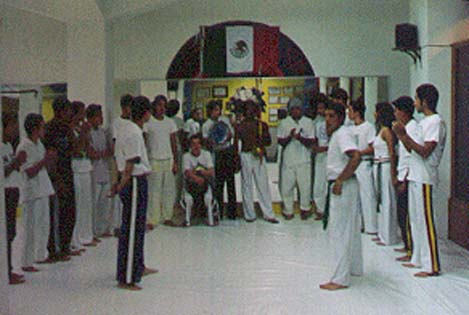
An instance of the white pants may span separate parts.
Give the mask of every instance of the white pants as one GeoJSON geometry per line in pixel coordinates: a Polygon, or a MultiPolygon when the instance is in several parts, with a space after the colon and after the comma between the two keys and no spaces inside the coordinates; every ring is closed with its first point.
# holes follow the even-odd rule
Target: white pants
{"type": "MultiPolygon", "coordinates": [[[[213,217],[213,200],[211,187],[208,187],[208,188],[204,195],[204,202],[208,212],[208,217],[209,225],[213,225],[214,224],[213,217]]],[[[190,224],[191,212],[194,201],[192,195],[185,190],[184,191],[183,196],[184,198],[186,214],[186,222],[190,224]]]]}
{"type": "Polygon", "coordinates": [[[357,207],[358,201],[358,184],[356,178],[351,178],[343,183],[341,195],[330,194],[328,228],[327,228],[329,239],[334,255],[334,270],[333,275],[330,281],[334,283],[346,286],[350,285],[350,275],[359,276],[363,274],[363,260],[361,243],[360,220],[360,215],[357,207]]]}
{"type": "Polygon", "coordinates": [[[122,218],[122,208],[123,206],[118,194],[112,198],[112,203],[113,207],[112,216],[111,223],[112,221],[112,227],[115,229],[119,229],[121,228],[122,218]]]}
{"type": "Polygon", "coordinates": [[[93,181],[93,229],[94,235],[100,236],[105,233],[110,232],[111,228],[111,199],[107,197],[110,189],[110,183],[108,182],[99,183],[94,180],[93,181]]]}
{"type": "Polygon", "coordinates": [[[371,161],[362,161],[357,169],[355,173],[356,174],[359,186],[359,209],[363,217],[364,228],[367,233],[377,233],[377,206],[373,175],[373,167],[371,161]]]}
{"type": "Polygon", "coordinates": [[[411,263],[421,268],[426,272],[440,272],[441,266],[440,266],[437,242],[437,238],[434,220],[432,202],[432,186],[428,184],[417,183],[410,180],[409,185],[409,216],[412,234],[413,247],[411,263]]]}
{"type": "Polygon", "coordinates": [[[31,267],[35,261],[38,261],[46,259],[48,254],[47,249],[50,222],[49,203],[49,197],[44,197],[24,202],[23,209],[24,244],[22,256],[22,267],[31,267]]]}
{"type": "Polygon", "coordinates": [[[74,172],[74,185],[76,209],[76,221],[72,238],[72,246],[76,249],[80,249],[82,244],[93,242],[93,194],[91,172],[84,172],[82,173],[74,172]]]}
{"type": "Polygon", "coordinates": [[[263,159],[261,164],[261,160],[249,152],[241,152],[240,156],[242,166],[241,171],[243,206],[244,215],[245,219],[250,220],[255,219],[256,215],[254,207],[253,188],[253,179],[255,183],[256,191],[260,206],[264,216],[264,218],[274,218],[274,214],[272,210],[272,201],[265,159],[263,159]]]}
{"type": "Polygon", "coordinates": [[[172,220],[174,209],[174,205],[176,194],[175,176],[172,172],[172,159],[166,160],[151,160],[150,162],[152,166],[152,172],[148,177],[149,196],[148,201],[148,216],[147,223],[156,224],[162,221],[172,220]]]}
{"type": "MultiPolygon", "coordinates": [[[[383,243],[387,245],[393,245],[399,243],[398,233],[397,204],[394,186],[393,186],[390,172],[391,164],[389,163],[381,163],[381,191],[378,193],[378,187],[376,187],[376,193],[381,195],[381,203],[379,204],[378,223],[378,236],[383,243]]],[[[374,163],[374,179],[375,185],[378,185],[378,164],[374,163]]]]}
{"type": "Polygon", "coordinates": [[[302,211],[309,211],[311,208],[311,162],[287,166],[285,159],[282,164],[281,190],[281,194],[284,205],[284,213],[289,214],[293,214],[294,197],[295,193],[295,187],[298,187],[300,198],[300,207],[302,211]]]}
{"type": "Polygon", "coordinates": [[[327,191],[327,179],[326,172],[327,152],[323,152],[321,153],[317,153],[315,157],[314,176],[314,180],[313,197],[317,210],[320,212],[324,211],[325,207],[327,191]]]}

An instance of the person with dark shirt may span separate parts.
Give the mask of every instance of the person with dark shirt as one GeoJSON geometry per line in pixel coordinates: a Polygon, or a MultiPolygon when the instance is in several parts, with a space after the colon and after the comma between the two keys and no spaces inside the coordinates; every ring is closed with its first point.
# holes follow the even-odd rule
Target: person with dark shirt
{"type": "Polygon", "coordinates": [[[66,261],[70,260],[70,255],[75,254],[71,251],[70,247],[75,221],[75,204],[74,187],[72,165],[71,161],[74,150],[74,139],[73,132],[70,126],[72,114],[70,101],[64,97],[59,97],[54,100],[52,105],[54,113],[54,118],[46,124],[44,143],[46,150],[53,150],[57,151],[57,157],[55,163],[47,169],[56,193],[50,200],[50,230],[48,246],[49,256],[44,262],[51,263],[58,261],[66,261]]]}
{"type": "Polygon", "coordinates": [[[271,145],[271,140],[268,125],[260,120],[261,109],[259,105],[253,101],[248,100],[245,105],[245,119],[237,126],[235,144],[239,138],[242,144],[240,157],[241,161],[241,174],[244,217],[247,222],[252,222],[256,220],[256,214],[254,209],[253,190],[253,181],[255,181],[260,206],[265,220],[271,223],[280,223],[275,217],[272,208],[272,203],[265,157],[266,152],[265,147],[271,145]]]}

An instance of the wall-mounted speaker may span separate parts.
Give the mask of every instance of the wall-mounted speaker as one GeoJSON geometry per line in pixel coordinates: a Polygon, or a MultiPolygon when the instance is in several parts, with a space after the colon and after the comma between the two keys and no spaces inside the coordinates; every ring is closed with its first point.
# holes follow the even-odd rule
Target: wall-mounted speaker
{"type": "Polygon", "coordinates": [[[178,81],[177,81],[169,80],[171,81],[167,81],[167,90],[170,91],[177,91],[178,89],[178,81]]]}
{"type": "Polygon", "coordinates": [[[400,49],[415,49],[419,47],[418,40],[418,33],[417,26],[415,25],[404,23],[406,24],[400,24],[396,25],[395,30],[395,48],[400,49]]]}

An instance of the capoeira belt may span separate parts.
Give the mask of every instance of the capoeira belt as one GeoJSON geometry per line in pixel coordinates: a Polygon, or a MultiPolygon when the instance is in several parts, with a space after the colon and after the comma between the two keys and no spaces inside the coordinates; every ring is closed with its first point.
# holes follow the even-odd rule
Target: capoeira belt
{"type": "Polygon", "coordinates": [[[382,198],[382,194],[381,190],[382,186],[382,164],[391,162],[389,158],[376,158],[378,159],[374,159],[374,163],[377,164],[377,212],[380,212],[379,205],[381,204],[382,198]]]}
{"type": "Polygon", "coordinates": [[[335,183],[335,180],[330,180],[328,181],[327,190],[326,201],[324,213],[322,218],[323,226],[323,230],[325,230],[327,229],[329,213],[330,202],[331,188],[333,183],[335,183]]]}

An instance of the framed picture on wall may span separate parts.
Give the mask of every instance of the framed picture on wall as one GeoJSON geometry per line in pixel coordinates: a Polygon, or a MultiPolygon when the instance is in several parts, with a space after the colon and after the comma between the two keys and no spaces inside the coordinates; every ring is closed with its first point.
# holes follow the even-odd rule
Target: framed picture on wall
{"type": "Polygon", "coordinates": [[[269,104],[278,104],[279,102],[279,96],[269,96],[269,104]]]}
{"type": "Polygon", "coordinates": [[[289,86],[285,87],[283,87],[283,94],[289,94],[287,95],[293,94],[293,87],[289,86]]]}
{"type": "Polygon", "coordinates": [[[226,86],[213,86],[212,89],[212,93],[213,97],[219,97],[223,98],[228,96],[228,87],[226,86]]]}
{"type": "Polygon", "coordinates": [[[198,87],[196,91],[196,95],[197,99],[211,98],[210,97],[210,88],[208,87],[198,87]]]}
{"type": "Polygon", "coordinates": [[[281,91],[282,90],[278,87],[268,87],[268,91],[269,95],[279,95],[281,91]]]}
{"type": "Polygon", "coordinates": [[[280,98],[280,104],[287,104],[290,99],[290,97],[288,96],[283,96],[281,97],[280,98]]]}

